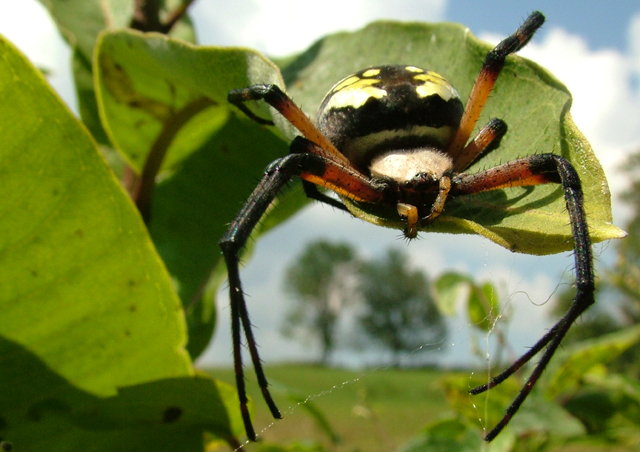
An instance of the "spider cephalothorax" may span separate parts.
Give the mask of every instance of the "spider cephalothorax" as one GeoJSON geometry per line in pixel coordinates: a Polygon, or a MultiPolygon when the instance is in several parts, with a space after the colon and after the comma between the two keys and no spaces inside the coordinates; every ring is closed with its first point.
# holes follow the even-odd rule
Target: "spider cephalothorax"
{"type": "Polygon", "coordinates": [[[301,134],[292,141],[289,154],[273,162],[220,242],[228,269],[236,379],[244,423],[249,438],[256,438],[248,411],[241,356],[241,334],[243,330],[264,398],[275,418],[281,415],[271,397],[255,343],[239,276],[238,255],[253,229],[281,188],[293,177],[301,178],[307,196],[344,210],[371,223],[401,228],[407,238],[414,238],[420,229],[436,219],[446,209],[447,199],[516,186],[528,186],[551,183],[561,184],[571,224],[575,251],[577,293],[571,308],[534,346],[511,366],[486,384],[470,391],[475,394],[485,391],[505,380],[541,351],[541,356],[527,382],[500,421],[486,436],[487,441],[493,439],[509,421],[528,395],[570,327],[581,313],[593,303],[593,281],[592,258],[579,178],[571,164],[559,155],[542,153],[508,162],[476,173],[465,173],[472,163],[499,147],[500,140],[506,132],[506,125],[501,119],[492,119],[469,140],[482,109],[508,56],[524,46],[544,21],[542,13],[534,12],[515,33],[505,39],[488,53],[464,109],[457,91],[440,74],[411,65],[381,66],[366,68],[339,81],[325,97],[319,109],[316,122],[312,122],[289,97],[274,85],[257,85],[229,92],[229,100],[250,117],[263,124],[272,123],[255,116],[246,106],[245,101],[262,99],[283,115],[301,134]],[[340,201],[318,190],[318,186],[335,191],[340,201]]]}

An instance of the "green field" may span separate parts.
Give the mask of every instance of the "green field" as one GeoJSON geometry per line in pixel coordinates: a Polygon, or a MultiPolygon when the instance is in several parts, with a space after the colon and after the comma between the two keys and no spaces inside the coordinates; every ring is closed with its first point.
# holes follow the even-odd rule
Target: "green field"
{"type": "MultiPolygon", "coordinates": [[[[423,429],[432,422],[457,417],[446,398],[444,380],[456,380],[463,390],[480,382],[476,373],[475,380],[471,371],[452,372],[435,369],[404,369],[381,368],[356,371],[301,364],[268,366],[266,371],[272,386],[272,393],[284,416],[283,420],[273,420],[262,401],[250,367],[246,368],[249,393],[255,402],[254,423],[262,442],[258,445],[248,445],[247,452],[288,451],[297,452],[296,444],[320,444],[322,452],[393,452],[413,439],[423,429]],[[330,427],[323,427],[317,416],[309,413],[314,410],[319,411],[330,427]],[[272,443],[283,447],[272,449],[266,446],[272,443]]],[[[476,450],[572,452],[626,452],[638,450],[638,444],[619,444],[587,435],[567,440],[549,441],[543,433],[530,438],[521,438],[511,445],[500,444],[498,440],[490,445],[481,441],[481,426],[487,422],[480,398],[462,396],[459,407],[471,419],[477,418],[478,430],[468,433],[477,436],[476,450]]],[[[492,396],[499,401],[500,413],[520,387],[520,382],[510,380],[501,388],[507,391],[494,392],[492,396]]],[[[234,386],[233,371],[229,368],[208,370],[215,377],[234,386]]],[[[526,418],[536,414],[535,403],[530,402],[520,413],[517,422],[526,422],[526,418]]],[[[228,446],[210,448],[208,452],[230,451],[228,446]]],[[[454,443],[465,440],[454,435],[454,443]]],[[[450,450],[451,442],[445,447],[437,451],[450,450]]],[[[565,425],[558,421],[557,428],[563,429],[565,425]]],[[[306,447],[305,451],[316,450],[306,447]]]]}
{"type": "MultiPolygon", "coordinates": [[[[294,441],[317,440],[326,445],[328,450],[343,452],[366,451],[392,451],[407,441],[428,423],[452,415],[439,383],[444,373],[438,370],[415,370],[381,369],[354,371],[307,365],[283,365],[268,367],[267,374],[273,387],[274,396],[285,418],[274,422],[261,400],[254,380],[249,378],[250,395],[255,401],[255,427],[265,441],[286,444],[294,441]],[[333,432],[338,435],[337,442],[332,443],[331,438],[301,404],[300,400],[307,399],[324,414],[333,432]]],[[[223,381],[233,384],[233,373],[231,369],[211,369],[211,374],[223,381]]]]}

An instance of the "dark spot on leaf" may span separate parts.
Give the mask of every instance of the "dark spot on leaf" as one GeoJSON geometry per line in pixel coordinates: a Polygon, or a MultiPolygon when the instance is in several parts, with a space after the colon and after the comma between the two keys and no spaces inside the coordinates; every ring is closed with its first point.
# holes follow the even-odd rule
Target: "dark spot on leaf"
{"type": "Polygon", "coordinates": [[[129,310],[131,312],[137,312],[137,306],[135,305],[130,305],[129,310]]]}
{"type": "Polygon", "coordinates": [[[0,440],[0,450],[4,452],[8,452],[13,450],[13,448],[12,443],[6,441],[0,440]]]}
{"type": "Polygon", "coordinates": [[[131,331],[127,329],[124,331],[124,335],[127,337],[131,337],[131,331]]]}
{"type": "Polygon", "coordinates": [[[165,409],[163,413],[162,420],[163,423],[172,423],[177,421],[181,416],[183,411],[180,407],[172,406],[170,406],[165,409]]]}
{"type": "Polygon", "coordinates": [[[80,238],[84,237],[84,231],[82,229],[78,229],[74,231],[75,236],[80,237],[80,238]]]}
{"type": "Polygon", "coordinates": [[[30,406],[27,412],[27,418],[32,421],[37,422],[41,421],[46,415],[54,415],[58,416],[70,413],[71,410],[68,404],[58,399],[49,398],[38,402],[30,406]]]}
{"type": "Polygon", "coordinates": [[[131,279],[127,281],[127,283],[129,287],[133,287],[136,286],[137,282],[134,280],[131,279]]]}
{"type": "Polygon", "coordinates": [[[31,270],[30,273],[32,277],[38,277],[39,275],[37,271],[35,270],[31,270]]]}

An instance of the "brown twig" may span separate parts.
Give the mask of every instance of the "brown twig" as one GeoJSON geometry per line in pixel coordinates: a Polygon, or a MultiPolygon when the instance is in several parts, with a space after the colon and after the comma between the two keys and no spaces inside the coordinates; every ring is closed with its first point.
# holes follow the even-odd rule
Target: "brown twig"
{"type": "MultiPolygon", "coordinates": [[[[143,218],[148,222],[150,215],[151,201],[155,177],[160,169],[169,146],[176,134],[186,121],[203,109],[213,104],[212,100],[201,98],[188,104],[166,121],[162,130],[152,145],[144,165],[143,171],[140,176],[128,165],[124,168],[122,179],[123,184],[136,204],[143,218]]],[[[130,24],[130,28],[145,32],[159,32],[167,35],[176,23],[184,16],[194,0],[186,0],[167,15],[166,22],[162,23],[160,16],[160,12],[162,4],[161,0],[134,0],[134,11],[130,24]]]]}
{"type": "Polygon", "coordinates": [[[147,32],[153,31],[168,34],[179,20],[184,16],[194,0],[185,0],[172,11],[167,14],[164,21],[161,20],[161,2],[158,0],[135,0],[134,13],[130,23],[130,27],[137,30],[147,32]]]}
{"type": "Polygon", "coordinates": [[[161,167],[165,156],[174,138],[184,125],[193,117],[203,110],[216,104],[212,99],[201,97],[192,101],[165,121],[164,125],[161,131],[154,141],[148,154],[140,177],[137,184],[131,190],[131,195],[146,224],[150,218],[151,203],[155,184],[155,179],[161,167]]]}
{"type": "Polygon", "coordinates": [[[183,0],[182,4],[175,8],[173,11],[169,12],[163,25],[165,29],[164,33],[168,33],[179,20],[184,16],[191,5],[195,0],[183,0]]]}
{"type": "Polygon", "coordinates": [[[162,25],[160,21],[160,0],[135,0],[134,5],[134,11],[132,19],[130,23],[130,27],[137,30],[146,32],[153,31],[162,32],[162,25]]]}

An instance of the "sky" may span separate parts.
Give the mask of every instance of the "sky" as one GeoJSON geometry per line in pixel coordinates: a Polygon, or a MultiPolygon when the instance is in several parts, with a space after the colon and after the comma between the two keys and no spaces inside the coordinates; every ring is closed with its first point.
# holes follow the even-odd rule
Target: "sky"
{"type": "MultiPolygon", "coordinates": [[[[614,218],[619,226],[624,222],[626,210],[616,199],[627,183],[618,169],[628,152],[640,149],[640,2],[622,0],[614,2],[583,0],[521,2],[457,0],[364,0],[309,2],[290,0],[250,0],[231,2],[200,0],[193,5],[192,14],[200,43],[210,45],[237,45],[256,48],[271,56],[282,56],[303,50],[322,35],[338,30],[355,30],[374,20],[389,19],[408,21],[443,21],[464,23],[475,34],[494,43],[512,32],[534,8],[546,13],[547,22],[520,54],[534,60],[548,69],[569,87],[574,97],[572,112],[575,122],[591,143],[607,174],[614,198],[614,218]]],[[[399,247],[409,254],[411,264],[434,277],[446,270],[465,271],[480,280],[492,280],[504,293],[504,319],[500,326],[506,330],[510,353],[519,354],[542,334],[552,321],[548,314],[552,304],[548,302],[559,287],[572,277],[572,257],[570,253],[544,257],[513,254],[484,239],[464,236],[425,235],[407,245],[396,231],[376,227],[322,205],[314,205],[260,240],[243,271],[246,292],[263,357],[268,362],[296,359],[315,359],[319,350],[311,344],[283,338],[278,331],[290,300],[283,293],[283,269],[291,263],[309,241],[320,238],[349,242],[365,257],[374,258],[390,247],[399,247]]],[[[37,64],[49,70],[51,84],[73,108],[75,103],[69,68],[69,53],[43,8],[34,0],[0,0],[0,33],[8,37],[37,64]]],[[[470,363],[470,343],[476,341],[490,343],[496,335],[470,336],[470,326],[461,318],[452,323],[448,337],[438,345],[443,350],[441,362],[454,365],[470,363]]],[[[231,360],[226,293],[221,291],[218,297],[219,323],[214,342],[202,360],[207,364],[229,364],[231,360]]],[[[375,361],[377,357],[366,353],[343,352],[336,357],[336,363],[363,364],[375,361]]],[[[595,247],[596,261],[602,264],[613,260],[613,245],[609,243],[595,247]]]]}

